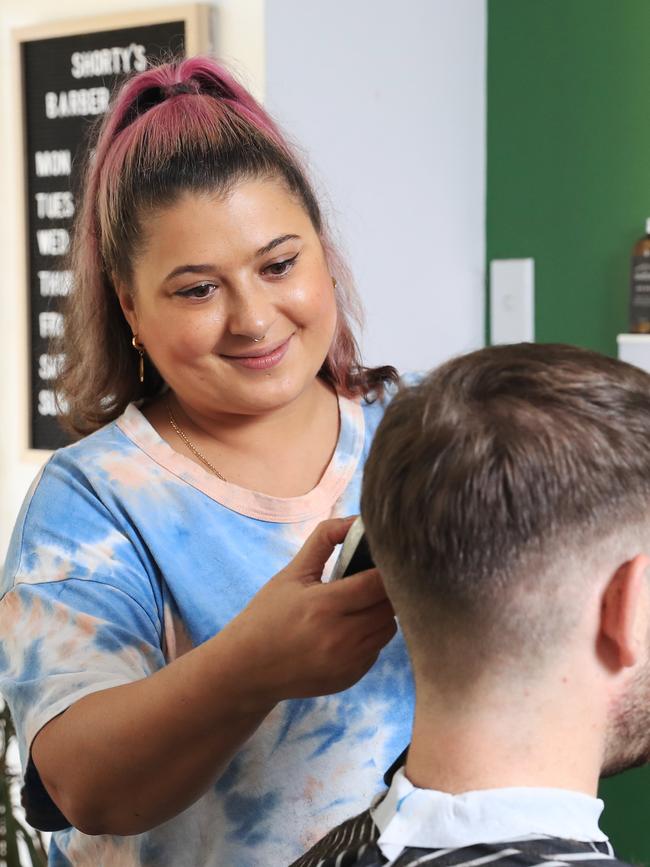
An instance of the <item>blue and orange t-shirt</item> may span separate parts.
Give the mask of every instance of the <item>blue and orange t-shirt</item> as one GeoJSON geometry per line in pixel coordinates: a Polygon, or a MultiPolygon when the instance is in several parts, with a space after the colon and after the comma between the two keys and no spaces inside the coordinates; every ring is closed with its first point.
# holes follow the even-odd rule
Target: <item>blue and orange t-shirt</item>
{"type": "MultiPolygon", "coordinates": [[[[286,566],[321,520],[358,513],[363,464],[386,403],[340,399],[340,432],[336,450],[319,484],[303,497],[279,498],[253,492],[220,480],[167,444],[133,404],[113,423],[53,455],[29,491],[13,535],[0,594],[0,689],[9,704],[18,732],[23,768],[35,735],[48,721],[87,694],[148,676],[188,650],[209,639],[235,617],[269,578],[286,566]]],[[[409,741],[413,703],[412,682],[404,644],[400,634],[383,650],[372,670],[350,690],[331,696],[282,702],[272,712],[211,789],[182,814],[146,833],[129,837],[89,836],[71,828],[54,833],[49,864],[113,867],[249,867],[288,864],[336,824],[365,808],[382,786],[382,774],[409,741]]]]}

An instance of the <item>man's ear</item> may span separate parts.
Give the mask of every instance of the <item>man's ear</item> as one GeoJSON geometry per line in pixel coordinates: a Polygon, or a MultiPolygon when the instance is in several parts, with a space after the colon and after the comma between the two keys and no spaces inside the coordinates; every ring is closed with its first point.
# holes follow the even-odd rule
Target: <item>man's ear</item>
{"type": "Polygon", "coordinates": [[[133,294],[122,282],[115,281],[115,290],[123,313],[129,324],[134,335],[138,333],[138,324],[137,315],[135,310],[133,294]]]}
{"type": "Polygon", "coordinates": [[[650,562],[650,557],[644,554],[640,554],[619,566],[606,587],[602,598],[599,641],[600,654],[608,668],[614,670],[635,665],[647,651],[647,642],[648,594],[646,570],[650,562]]]}

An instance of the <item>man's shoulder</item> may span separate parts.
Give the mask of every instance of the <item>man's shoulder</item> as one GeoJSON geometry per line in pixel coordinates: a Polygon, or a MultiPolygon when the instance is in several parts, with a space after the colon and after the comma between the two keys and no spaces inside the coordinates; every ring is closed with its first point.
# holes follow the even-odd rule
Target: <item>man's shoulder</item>
{"type": "Polygon", "coordinates": [[[362,813],[344,822],[330,831],[305,854],[293,863],[290,867],[332,867],[337,864],[370,867],[386,863],[374,845],[379,833],[368,809],[362,813]],[[380,860],[365,860],[364,855],[376,853],[380,860]]]}
{"type": "MultiPolygon", "coordinates": [[[[390,864],[396,867],[413,867],[424,863],[435,862],[436,867],[469,867],[469,865],[488,864],[492,867],[537,867],[541,864],[551,864],[555,867],[574,867],[578,859],[582,867],[602,867],[606,864],[616,867],[631,867],[627,863],[618,859],[609,843],[588,843],[545,836],[544,838],[474,845],[457,848],[431,849],[408,847],[390,864]]],[[[377,843],[379,832],[368,810],[334,828],[311,849],[290,867],[380,867],[388,863],[377,843]]]]}

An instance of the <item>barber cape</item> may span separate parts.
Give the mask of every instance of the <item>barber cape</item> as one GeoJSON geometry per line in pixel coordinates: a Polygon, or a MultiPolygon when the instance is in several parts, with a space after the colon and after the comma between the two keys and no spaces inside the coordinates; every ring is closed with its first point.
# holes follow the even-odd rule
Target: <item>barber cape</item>
{"type": "Polygon", "coordinates": [[[500,867],[505,864],[523,867],[592,867],[605,864],[622,865],[598,824],[603,801],[578,792],[548,788],[505,788],[469,792],[458,795],[413,787],[401,769],[394,775],[389,791],[375,801],[370,809],[335,828],[291,867],[378,867],[383,864],[401,867],[430,864],[434,867],[500,867]]]}

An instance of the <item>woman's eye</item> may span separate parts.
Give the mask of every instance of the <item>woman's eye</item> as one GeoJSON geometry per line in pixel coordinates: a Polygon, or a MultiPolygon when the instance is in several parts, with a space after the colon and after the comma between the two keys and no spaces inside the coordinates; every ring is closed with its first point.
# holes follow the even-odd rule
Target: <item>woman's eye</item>
{"type": "Polygon", "coordinates": [[[206,282],[177,292],[176,294],[181,297],[187,298],[204,299],[211,296],[217,288],[214,283],[206,282]]]}
{"type": "Polygon", "coordinates": [[[272,276],[282,276],[290,271],[294,264],[299,254],[296,255],[283,261],[273,263],[269,265],[264,269],[265,273],[269,274],[272,276]]]}

